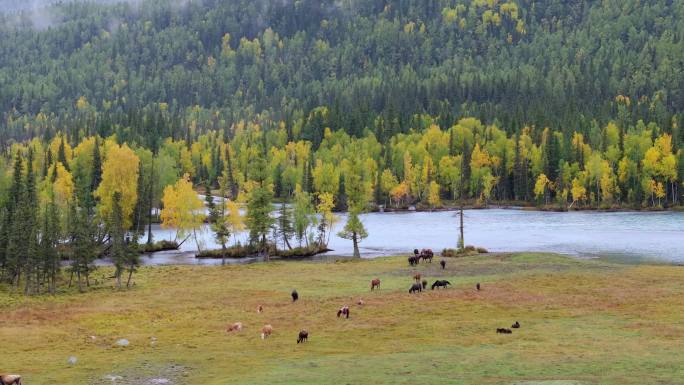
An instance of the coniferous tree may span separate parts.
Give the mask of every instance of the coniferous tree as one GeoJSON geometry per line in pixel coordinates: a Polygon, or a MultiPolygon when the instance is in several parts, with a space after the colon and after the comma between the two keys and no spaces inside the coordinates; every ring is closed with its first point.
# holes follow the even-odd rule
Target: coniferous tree
{"type": "Polygon", "coordinates": [[[247,210],[245,220],[246,225],[250,232],[250,243],[261,251],[267,253],[267,237],[274,219],[270,217],[272,199],[273,195],[271,189],[268,172],[267,164],[262,154],[258,154],[251,162],[249,177],[253,186],[247,198],[247,210]]]}
{"type": "Polygon", "coordinates": [[[289,241],[294,235],[294,229],[292,223],[292,211],[288,205],[284,202],[282,202],[279,209],[278,218],[278,236],[283,242],[283,248],[287,247],[288,251],[292,249],[289,241]]]}

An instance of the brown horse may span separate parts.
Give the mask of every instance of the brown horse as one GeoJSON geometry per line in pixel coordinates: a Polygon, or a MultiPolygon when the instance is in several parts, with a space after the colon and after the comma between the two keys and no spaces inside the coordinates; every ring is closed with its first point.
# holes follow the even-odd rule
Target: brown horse
{"type": "Polygon", "coordinates": [[[273,331],[273,327],[269,324],[270,325],[265,325],[262,329],[262,331],[261,336],[262,340],[271,335],[273,331]]]}
{"type": "Polygon", "coordinates": [[[306,330],[301,330],[299,333],[298,339],[297,341],[298,345],[300,343],[306,342],[308,339],[308,331],[306,330]]]}
{"type": "Polygon", "coordinates": [[[430,249],[423,249],[420,255],[422,259],[430,262],[431,263],[434,255],[433,251],[430,249]]]}
{"type": "Polygon", "coordinates": [[[418,282],[420,281],[422,276],[421,275],[420,273],[416,273],[413,278],[418,282]]]}
{"type": "Polygon", "coordinates": [[[422,280],[422,286],[423,290],[425,290],[427,286],[428,282],[427,280],[422,280]]]}
{"type": "Polygon", "coordinates": [[[228,327],[225,332],[241,331],[243,326],[244,325],[240,322],[236,322],[228,327]]]}
{"type": "Polygon", "coordinates": [[[22,385],[22,379],[20,375],[6,374],[0,374],[0,385],[22,385]]]}
{"type": "Polygon", "coordinates": [[[371,281],[371,291],[373,291],[376,286],[379,290],[380,284],[381,282],[379,278],[376,278],[371,281]]]}

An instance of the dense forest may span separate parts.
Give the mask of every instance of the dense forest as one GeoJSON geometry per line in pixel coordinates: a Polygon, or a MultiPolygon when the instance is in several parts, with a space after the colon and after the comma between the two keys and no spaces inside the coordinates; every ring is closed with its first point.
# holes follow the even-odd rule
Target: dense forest
{"type": "Polygon", "coordinates": [[[30,293],[56,289],[61,259],[69,259],[72,278],[86,285],[96,257],[107,256],[115,261],[118,285],[138,265],[138,238],[154,220],[179,231],[179,241],[208,220],[225,254],[232,235],[246,227],[253,252],[280,246],[324,247],[335,223],[334,211],[347,210],[351,214],[340,234],[356,243],[366,235],[357,214],[380,207],[401,209],[411,206],[433,209],[463,201],[483,207],[493,202],[516,202],[565,209],[590,208],[658,208],[680,206],[684,191],[684,3],[672,1],[499,1],[495,0],[185,1],[144,0],[131,3],[63,3],[37,15],[34,9],[0,13],[0,148],[0,270],[3,280],[30,293]],[[227,199],[201,201],[196,191],[211,191],[227,199]],[[275,216],[270,215],[272,201],[288,201],[275,216]],[[207,205],[208,216],[198,213],[207,205]]]}

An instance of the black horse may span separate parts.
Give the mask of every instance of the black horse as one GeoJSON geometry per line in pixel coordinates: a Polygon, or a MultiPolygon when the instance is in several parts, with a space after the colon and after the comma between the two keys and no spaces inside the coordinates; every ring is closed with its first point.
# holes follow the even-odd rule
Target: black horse
{"type": "Polygon", "coordinates": [[[409,293],[422,292],[422,284],[420,283],[414,283],[409,290],[409,293]]]}
{"type": "Polygon", "coordinates": [[[299,298],[298,292],[295,290],[293,290],[291,294],[293,301],[294,302],[296,302],[299,298]]]}
{"type": "Polygon", "coordinates": [[[436,286],[437,288],[442,287],[447,288],[448,285],[451,285],[449,281],[445,280],[438,280],[434,282],[431,287],[433,291],[434,290],[436,286]]]}
{"type": "Polygon", "coordinates": [[[297,342],[298,344],[301,343],[306,342],[308,339],[308,331],[304,330],[300,330],[297,342]]]}
{"type": "Polygon", "coordinates": [[[481,286],[480,283],[477,283],[476,286],[477,291],[480,291],[481,290],[481,286]]]}
{"type": "Polygon", "coordinates": [[[422,289],[425,290],[427,286],[428,282],[427,280],[422,280],[422,289]]]}
{"type": "Polygon", "coordinates": [[[502,328],[497,328],[496,332],[502,334],[512,334],[512,331],[510,329],[502,328]]]}
{"type": "Polygon", "coordinates": [[[516,329],[520,328],[520,325],[518,321],[517,321],[510,327],[516,329]]]}
{"type": "Polygon", "coordinates": [[[410,266],[415,266],[419,264],[420,258],[419,256],[412,256],[408,258],[408,263],[409,261],[410,266]]]}
{"type": "Polygon", "coordinates": [[[445,260],[441,260],[440,263],[442,269],[445,269],[446,263],[446,261],[445,260]]]}

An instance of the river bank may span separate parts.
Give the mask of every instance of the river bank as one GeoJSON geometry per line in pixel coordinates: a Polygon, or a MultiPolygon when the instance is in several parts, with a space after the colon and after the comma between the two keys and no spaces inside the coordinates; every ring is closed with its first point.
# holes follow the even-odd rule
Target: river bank
{"type": "MultiPolygon", "coordinates": [[[[3,356],[3,370],[23,374],[26,384],[112,384],[111,377],[121,384],[165,383],[169,385],[278,384],[321,384],[340,377],[349,383],[401,383],[418,375],[425,384],[477,384],[550,383],[563,380],[578,384],[612,384],[677,383],[684,375],[684,359],[680,353],[684,338],[679,309],[684,305],[684,267],[615,264],[600,260],[580,260],[552,254],[518,253],[495,253],[473,257],[448,259],[444,271],[437,262],[409,267],[404,257],[318,262],[279,262],[225,267],[183,266],[142,267],[130,291],[113,291],[111,279],[99,282],[88,293],[60,292],[54,297],[25,297],[0,291],[4,315],[0,323],[0,337],[13,351],[3,356]],[[451,281],[449,289],[409,295],[407,291],[418,271],[431,283],[438,278],[451,281]],[[523,326],[509,335],[496,334],[496,328],[508,327],[517,320],[523,326]],[[336,310],[345,304],[351,307],[350,319],[337,319],[336,310]],[[259,336],[262,325],[273,324],[274,334],[263,341],[259,336]],[[225,327],[234,321],[245,324],[241,333],[226,333],[225,327]],[[295,340],[300,329],[309,330],[309,342],[297,345],[295,340]],[[369,291],[370,280],[377,277],[382,281],[380,290],[369,291]],[[297,288],[301,299],[293,304],[289,294],[297,288]],[[122,338],[130,342],[127,347],[116,345],[122,338]],[[66,363],[73,355],[76,364],[66,363]],[[479,281],[482,291],[474,290],[479,281]],[[362,298],[365,305],[355,305],[362,298]]],[[[96,274],[109,277],[108,267],[96,274]]]]}
{"type": "MultiPolygon", "coordinates": [[[[521,251],[557,252],[583,258],[594,258],[600,256],[609,256],[617,259],[655,261],[671,263],[684,263],[684,213],[671,211],[649,212],[551,212],[499,209],[465,210],[465,243],[483,247],[492,252],[521,251]]],[[[359,216],[369,235],[360,244],[362,258],[370,258],[411,253],[413,249],[432,248],[436,253],[445,248],[455,248],[458,240],[459,211],[435,211],[431,212],[400,212],[366,213],[359,216]]],[[[173,263],[194,264],[206,264],[212,261],[199,261],[194,258],[198,248],[193,238],[183,244],[173,257],[170,253],[157,253],[142,260],[147,264],[164,264],[173,263]]],[[[327,247],[332,250],[322,256],[351,256],[353,252],[352,242],[336,236],[346,220],[346,214],[340,214],[327,247]]],[[[206,224],[198,236],[203,249],[219,249],[209,228],[206,224]]],[[[152,225],[154,240],[173,239],[175,235],[173,231],[152,225]]],[[[247,233],[236,234],[232,242],[246,244],[247,233]]]]}

